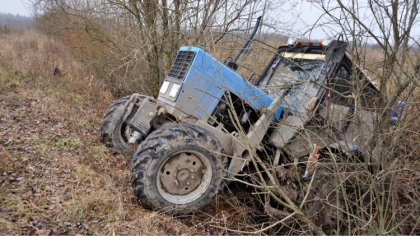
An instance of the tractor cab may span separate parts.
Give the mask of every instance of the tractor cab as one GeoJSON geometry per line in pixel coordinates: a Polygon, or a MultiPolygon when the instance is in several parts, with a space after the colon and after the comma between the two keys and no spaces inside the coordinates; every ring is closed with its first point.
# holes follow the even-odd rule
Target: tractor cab
{"type": "Polygon", "coordinates": [[[284,97],[282,104],[284,108],[283,119],[277,125],[270,136],[270,142],[277,147],[285,150],[293,156],[304,156],[310,154],[314,144],[321,147],[333,146],[343,150],[348,150],[356,145],[367,145],[356,141],[356,132],[351,133],[350,127],[357,123],[365,127],[366,133],[371,130],[373,119],[373,112],[365,109],[373,103],[378,94],[378,90],[374,82],[364,73],[362,69],[352,62],[351,58],[346,51],[347,43],[338,40],[330,41],[312,41],[294,40],[287,45],[279,48],[277,54],[266,69],[262,78],[257,84],[269,94],[284,97]],[[361,114],[355,114],[356,102],[356,93],[361,97],[362,105],[361,114]],[[359,115],[358,120],[355,115],[359,115]]]}

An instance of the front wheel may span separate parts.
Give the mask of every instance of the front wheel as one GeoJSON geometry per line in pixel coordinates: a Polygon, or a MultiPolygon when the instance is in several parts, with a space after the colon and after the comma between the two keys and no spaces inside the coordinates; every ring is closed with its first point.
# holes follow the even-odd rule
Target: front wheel
{"type": "Polygon", "coordinates": [[[151,134],[147,139],[142,142],[134,156],[132,173],[133,171],[132,183],[135,194],[141,203],[146,207],[155,210],[161,210],[167,213],[176,215],[187,214],[200,210],[211,203],[218,192],[221,188],[227,162],[225,157],[222,153],[222,147],[217,139],[209,132],[199,127],[193,125],[177,124],[162,127],[151,134]]]}
{"type": "Polygon", "coordinates": [[[128,143],[128,129],[127,125],[122,121],[124,113],[125,105],[129,100],[131,96],[126,96],[118,99],[108,108],[104,116],[101,128],[100,130],[101,134],[101,142],[115,152],[128,155],[134,153],[134,146],[128,143]]]}

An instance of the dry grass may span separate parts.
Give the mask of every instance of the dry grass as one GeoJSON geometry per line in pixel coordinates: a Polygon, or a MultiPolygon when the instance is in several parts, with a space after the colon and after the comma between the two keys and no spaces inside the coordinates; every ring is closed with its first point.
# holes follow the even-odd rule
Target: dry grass
{"type": "Polygon", "coordinates": [[[124,157],[111,155],[98,141],[98,132],[103,112],[113,99],[111,95],[97,79],[86,73],[83,66],[72,58],[59,42],[35,31],[15,31],[6,35],[2,34],[0,38],[0,184],[0,234],[71,234],[75,233],[88,234],[160,234],[199,233],[200,229],[188,227],[181,221],[159,213],[146,210],[137,204],[132,193],[130,183],[129,160],[124,157]],[[62,72],[62,76],[53,76],[53,71],[57,65],[62,72]]]}

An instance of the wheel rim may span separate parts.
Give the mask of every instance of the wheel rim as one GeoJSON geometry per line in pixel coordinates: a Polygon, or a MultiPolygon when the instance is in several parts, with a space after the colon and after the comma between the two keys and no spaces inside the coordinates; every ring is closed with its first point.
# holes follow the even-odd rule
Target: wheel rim
{"type": "Polygon", "coordinates": [[[210,185],[212,174],[210,161],[202,153],[192,150],[178,152],[174,154],[163,163],[161,165],[157,174],[157,187],[160,194],[165,200],[175,204],[185,204],[193,201],[199,198],[207,190],[210,185]]]}
{"type": "Polygon", "coordinates": [[[132,129],[124,122],[122,122],[120,126],[120,130],[119,135],[120,140],[123,145],[130,149],[135,149],[136,145],[140,144],[139,143],[139,141],[136,142],[132,144],[128,143],[129,137],[131,137],[132,133],[132,129]]]}
{"type": "Polygon", "coordinates": [[[130,133],[129,129],[127,125],[128,124],[122,123],[120,127],[120,133],[119,131],[120,137],[120,139],[125,142],[124,143],[128,145],[128,138],[127,138],[130,133]]]}

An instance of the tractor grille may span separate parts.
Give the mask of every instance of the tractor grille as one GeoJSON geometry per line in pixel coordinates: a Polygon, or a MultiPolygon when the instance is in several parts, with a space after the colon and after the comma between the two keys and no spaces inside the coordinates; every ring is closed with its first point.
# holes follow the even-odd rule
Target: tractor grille
{"type": "Polygon", "coordinates": [[[187,51],[179,51],[173,63],[169,72],[168,76],[176,79],[183,80],[188,70],[195,55],[195,52],[187,51]]]}
{"type": "Polygon", "coordinates": [[[156,111],[155,103],[151,102],[147,97],[145,100],[143,100],[139,107],[137,111],[130,121],[128,122],[133,129],[140,132],[144,135],[147,135],[150,129],[151,128],[150,123],[153,118],[156,111]]]}

